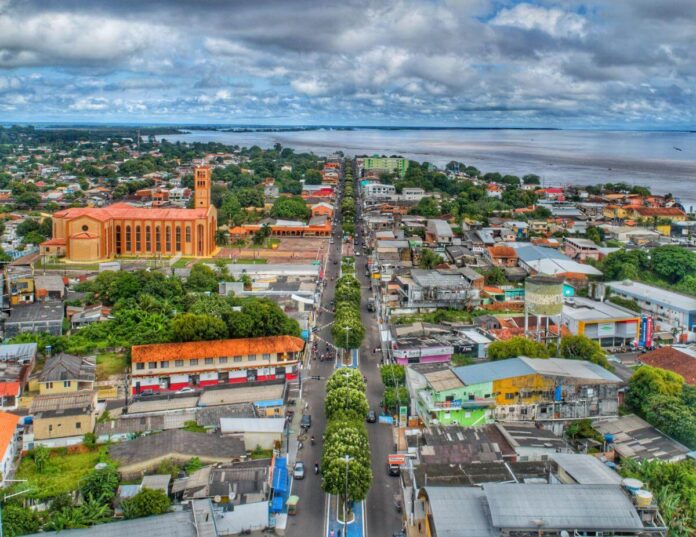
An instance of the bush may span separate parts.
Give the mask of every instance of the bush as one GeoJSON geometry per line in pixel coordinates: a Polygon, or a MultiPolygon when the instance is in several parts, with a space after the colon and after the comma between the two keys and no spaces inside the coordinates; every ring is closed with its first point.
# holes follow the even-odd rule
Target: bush
{"type": "Polygon", "coordinates": [[[166,513],[170,510],[171,503],[169,498],[163,491],[143,488],[140,492],[131,498],[123,501],[121,505],[122,506],[124,518],[130,519],[162,514],[166,513]]]}

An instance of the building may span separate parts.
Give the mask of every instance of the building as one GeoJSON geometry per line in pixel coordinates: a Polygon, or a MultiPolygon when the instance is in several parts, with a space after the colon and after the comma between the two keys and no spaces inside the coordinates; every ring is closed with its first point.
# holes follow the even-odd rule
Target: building
{"type": "Polygon", "coordinates": [[[185,387],[202,388],[224,384],[286,380],[297,379],[304,343],[302,339],[290,336],[274,336],[263,338],[248,338],[179,343],[169,343],[135,346],[131,350],[132,362],[131,387],[134,395],[146,390],[159,392],[175,391],[185,387]]]}
{"type": "Polygon", "coordinates": [[[430,371],[421,375],[409,367],[408,383],[414,410],[426,423],[456,423],[467,426],[483,424],[493,419],[504,422],[548,422],[552,424],[579,419],[602,416],[616,416],[618,412],[618,389],[621,379],[596,364],[585,361],[555,358],[541,359],[520,357],[497,361],[430,371]]]}
{"type": "Polygon", "coordinates": [[[696,298],[670,291],[647,284],[628,280],[611,282],[606,284],[613,294],[622,298],[635,300],[643,313],[652,316],[662,329],[668,331],[674,328],[679,332],[688,332],[687,336],[689,340],[696,339],[696,298]]]}
{"type": "Polygon", "coordinates": [[[40,395],[49,395],[71,393],[86,390],[90,391],[94,389],[96,377],[96,366],[95,362],[87,358],[60,353],[47,359],[46,363],[38,378],[40,395]]]}
{"type": "Polygon", "coordinates": [[[600,251],[597,245],[592,241],[588,239],[574,238],[566,237],[563,244],[564,253],[574,260],[584,262],[589,259],[597,262],[600,258],[600,251]]]}
{"type": "Polygon", "coordinates": [[[35,294],[36,300],[43,300],[47,299],[56,300],[61,300],[65,297],[66,291],[65,285],[63,278],[60,274],[46,274],[42,275],[35,275],[34,280],[35,294]]]}
{"type": "Polygon", "coordinates": [[[500,267],[516,267],[518,263],[518,255],[516,250],[510,246],[502,245],[497,245],[486,248],[485,257],[494,265],[500,267]]]}
{"type": "Polygon", "coordinates": [[[632,208],[631,217],[638,219],[647,219],[651,220],[662,219],[669,220],[672,222],[682,222],[687,220],[688,218],[684,211],[678,207],[638,207],[632,208]]]}
{"type": "Polygon", "coordinates": [[[408,169],[409,163],[408,159],[397,157],[381,157],[375,155],[368,157],[356,158],[356,166],[364,172],[372,171],[379,173],[390,173],[394,172],[403,177],[408,169]]]}
{"type": "Polygon", "coordinates": [[[214,434],[192,432],[181,430],[169,430],[159,433],[139,437],[133,440],[116,444],[109,447],[109,453],[112,459],[118,463],[119,472],[124,480],[136,479],[156,469],[161,462],[171,460],[179,464],[184,464],[195,456],[204,464],[228,463],[242,460],[246,458],[246,452],[244,442],[238,437],[224,437],[214,434]]]}
{"type": "Polygon", "coordinates": [[[463,309],[481,302],[479,290],[473,287],[472,282],[467,276],[466,269],[412,269],[410,275],[397,275],[392,279],[399,297],[400,308],[413,309],[441,307],[446,308],[463,309]]]}
{"type": "Polygon", "coordinates": [[[0,345],[0,391],[2,394],[2,409],[14,409],[18,404],[18,398],[24,389],[35,364],[37,349],[37,343],[24,343],[18,344],[0,345]]]}
{"type": "Polygon", "coordinates": [[[5,320],[5,337],[10,338],[24,332],[47,333],[51,335],[62,335],[64,312],[64,306],[62,302],[58,301],[47,301],[42,302],[17,306],[11,309],[9,318],[5,320]]]}
{"type": "Polygon", "coordinates": [[[620,485],[606,484],[599,485],[518,483],[485,483],[480,487],[441,487],[427,486],[419,490],[418,499],[422,504],[424,523],[418,524],[420,530],[413,533],[419,537],[522,537],[542,534],[547,537],[618,535],[634,537],[647,534],[663,537],[667,536],[667,530],[654,504],[643,508],[633,502],[629,495],[620,485]]]}
{"type": "Polygon", "coordinates": [[[396,194],[396,189],[394,185],[377,183],[368,183],[362,187],[363,195],[367,199],[390,198],[396,194]]]}
{"type": "Polygon", "coordinates": [[[250,449],[259,446],[263,449],[276,449],[281,445],[285,428],[285,420],[278,418],[242,418],[222,417],[220,420],[220,430],[222,435],[236,435],[241,437],[244,441],[245,445],[250,447],[250,449]]]}
{"type": "Polygon", "coordinates": [[[487,346],[495,340],[481,329],[475,326],[455,323],[438,324],[422,323],[414,323],[409,325],[391,325],[390,344],[390,353],[395,362],[402,365],[439,362],[449,362],[454,354],[461,355],[477,359],[485,359],[487,346]]]}
{"type": "Polygon", "coordinates": [[[574,335],[583,335],[598,342],[603,347],[619,347],[630,346],[638,340],[640,331],[640,316],[635,312],[606,301],[601,302],[581,297],[572,297],[564,300],[561,316],[561,323],[574,335]]]}
{"type": "Polygon", "coordinates": [[[20,382],[0,382],[0,410],[14,410],[18,407],[20,395],[21,395],[22,391],[20,382]]]}
{"type": "Polygon", "coordinates": [[[451,244],[454,234],[448,222],[444,220],[434,219],[429,219],[427,222],[425,232],[425,242],[432,244],[451,244]]]}
{"type": "Polygon", "coordinates": [[[5,481],[11,474],[15,457],[17,453],[17,427],[19,420],[19,416],[5,412],[0,412],[0,488],[6,485],[5,481]]]}
{"type": "Polygon", "coordinates": [[[94,431],[97,409],[97,394],[92,390],[72,393],[53,395],[41,395],[34,397],[29,411],[33,419],[30,431],[24,433],[24,449],[32,449],[34,445],[43,445],[47,447],[61,447],[81,443],[85,434],[94,431]]]}
{"type": "Polygon", "coordinates": [[[494,425],[502,435],[514,451],[517,457],[517,461],[523,462],[534,461],[546,461],[552,458],[555,454],[573,452],[562,436],[557,436],[553,431],[525,423],[496,423],[494,425]]]}
{"type": "Polygon", "coordinates": [[[638,355],[637,359],[643,364],[671,371],[683,377],[686,383],[690,385],[696,385],[696,350],[690,347],[684,346],[666,346],[654,350],[644,354],[638,355]]]}
{"type": "Polygon", "coordinates": [[[41,253],[56,256],[64,255],[68,260],[81,262],[108,259],[118,256],[173,256],[178,254],[199,257],[210,257],[217,251],[215,236],[217,229],[217,211],[211,202],[211,169],[205,165],[194,169],[194,209],[164,208],[138,208],[126,203],[118,203],[102,208],[69,208],[53,214],[53,238],[40,245],[41,253]]]}

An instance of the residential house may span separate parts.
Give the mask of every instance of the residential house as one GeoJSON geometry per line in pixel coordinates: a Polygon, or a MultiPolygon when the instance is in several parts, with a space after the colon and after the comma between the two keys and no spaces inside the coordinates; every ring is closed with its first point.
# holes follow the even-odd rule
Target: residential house
{"type": "Polygon", "coordinates": [[[19,421],[19,416],[5,412],[0,412],[0,487],[4,487],[8,478],[12,475],[13,466],[17,452],[17,439],[18,433],[17,428],[19,421]]]}
{"type": "Polygon", "coordinates": [[[63,277],[59,274],[44,274],[34,276],[34,284],[36,300],[61,300],[65,297],[66,289],[63,277]]]}
{"type": "Polygon", "coordinates": [[[486,258],[494,265],[500,267],[516,267],[518,262],[518,256],[516,250],[510,246],[500,245],[486,247],[486,258]]]}
{"type": "Polygon", "coordinates": [[[542,428],[530,423],[496,423],[494,425],[509,444],[515,452],[518,461],[524,462],[531,461],[545,461],[551,459],[556,453],[572,453],[571,449],[562,436],[557,435],[551,430],[542,428]]]}
{"type": "Polygon", "coordinates": [[[377,199],[389,199],[396,194],[396,189],[394,185],[377,183],[369,183],[361,186],[364,198],[372,200],[377,199]]]}
{"type": "Polygon", "coordinates": [[[86,390],[90,391],[94,389],[96,377],[96,363],[90,358],[61,353],[47,359],[46,363],[38,378],[40,395],[49,395],[71,393],[86,390]]]}
{"type": "Polygon", "coordinates": [[[9,381],[11,382],[0,382],[0,410],[15,410],[18,406],[20,396],[22,392],[22,385],[18,382],[9,381]]]}
{"type": "Polygon", "coordinates": [[[17,344],[0,345],[0,386],[2,386],[3,400],[2,398],[3,408],[10,409],[14,408],[18,403],[18,398],[24,389],[35,364],[36,359],[37,347],[37,343],[23,343],[17,344]]]}
{"type": "Polygon", "coordinates": [[[446,307],[460,309],[468,307],[479,303],[480,298],[478,289],[473,288],[471,281],[457,269],[436,269],[432,270],[420,269],[413,269],[409,276],[395,275],[392,281],[396,283],[400,299],[400,307],[408,309],[414,309],[440,307],[446,307]]]}
{"type": "Polygon", "coordinates": [[[448,222],[444,220],[431,219],[427,221],[425,233],[425,242],[432,244],[451,244],[454,234],[448,222]]]}
{"type": "Polygon", "coordinates": [[[64,312],[64,306],[62,302],[58,301],[47,301],[43,302],[16,306],[11,309],[9,318],[5,320],[5,337],[10,338],[24,332],[47,333],[53,335],[62,335],[64,312]]]}
{"type": "Polygon", "coordinates": [[[12,306],[23,304],[30,304],[34,302],[34,272],[32,266],[16,265],[8,265],[5,270],[5,281],[7,285],[7,292],[9,296],[9,301],[12,306]]]}
{"type": "Polygon", "coordinates": [[[588,260],[598,261],[600,258],[600,252],[597,245],[593,241],[586,239],[566,237],[564,241],[564,253],[572,259],[584,262],[588,260]]]}
{"type": "Polygon", "coordinates": [[[85,434],[93,432],[96,420],[97,408],[97,393],[93,391],[83,391],[71,393],[52,395],[40,395],[33,398],[29,414],[32,416],[32,424],[30,430],[24,433],[24,449],[32,449],[34,445],[43,445],[47,447],[61,447],[81,443],[85,434]]]}
{"type": "Polygon", "coordinates": [[[673,222],[682,222],[688,220],[686,213],[678,207],[637,207],[632,209],[631,217],[636,219],[657,220],[663,219],[673,222]]]}
{"type": "Polygon", "coordinates": [[[280,417],[276,418],[244,418],[222,417],[220,420],[220,432],[225,436],[233,435],[241,437],[246,445],[251,449],[259,446],[263,449],[277,449],[282,443],[283,436],[285,429],[285,420],[280,417]]]}
{"type": "Polygon", "coordinates": [[[146,389],[159,392],[175,391],[185,387],[202,387],[251,382],[291,380],[297,378],[300,365],[301,353],[304,349],[304,340],[290,336],[273,336],[264,338],[245,338],[199,342],[169,343],[134,346],[131,352],[133,368],[131,379],[131,389],[135,395],[146,389]]]}
{"type": "Polygon", "coordinates": [[[643,364],[671,371],[683,377],[686,383],[690,385],[696,385],[696,349],[683,345],[661,347],[638,356],[637,359],[643,364]]]}

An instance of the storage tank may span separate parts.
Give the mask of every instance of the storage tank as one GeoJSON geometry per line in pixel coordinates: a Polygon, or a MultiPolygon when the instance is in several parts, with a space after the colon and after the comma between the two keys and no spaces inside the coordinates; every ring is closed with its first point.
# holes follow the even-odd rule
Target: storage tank
{"type": "Polygon", "coordinates": [[[624,478],[622,481],[622,485],[630,494],[634,495],[642,488],[643,484],[640,480],[633,478],[624,478]]]}
{"type": "Polygon", "coordinates": [[[527,314],[546,317],[560,315],[562,311],[563,303],[563,280],[549,276],[534,276],[526,279],[525,284],[525,301],[527,314]]]}
{"type": "Polygon", "coordinates": [[[635,492],[635,500],[636,506],[641,507],[648,507],[652,504],[653,496],[651,492],[647,490],[642,489],[635,492]]]}

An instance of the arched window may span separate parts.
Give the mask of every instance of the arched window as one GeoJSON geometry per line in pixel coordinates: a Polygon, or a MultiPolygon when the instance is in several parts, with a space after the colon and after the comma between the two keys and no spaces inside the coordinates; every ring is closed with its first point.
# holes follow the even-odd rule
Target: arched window
{"type": "Polygon", "coordinates": [[[135,251],[140,253],[142,244],[141,243],[141,226],[137,225],[135,228],[135,251]]]}
{"type": "Polygon", "coordinates": [[[116,251],[117,255],[121,255],[122,248],[121,225],[117,225],[115,228],[115,233],[116,251]]]}
{"type": "Polygon", "coordinates": [[[181,247],[181,227],[177,225],[175,229],[175,251],[177,252],[181,252],[182,248],[181,247]]]}
{"type": "Polygon", "coordinates": [[[190,243],[192,239],[191,234],[191,226],[189,225],[187,226],[186,227],[186,243],[190,243]]]}
{"type": "Polygon", "coordinates": [[[149,225],[145,227],[145,250],[148,252],[152,251],[151,250],[151,228],[149,225]]]}
{"type": "Polygon", "coordinates": [[[162,251],[161,246],[161,228],[158,224],[156,227],[155,225],[155,245],[157,253],[162,251]]]}
{"type": "Polygon", "coordinates": [[[171,226],[167,225],[165,231],[165,243],[166,245],[164,250],[168,252],[171,251],[171,226]]]}
{"type": "Polygon", "coordinates": [[[126,241],[125,247],[125,251],[131,251],[131,238],[132,240],[131,233],[131,226],[127,224],[126,229],[126,237],[125,241],[126,241]]]}

